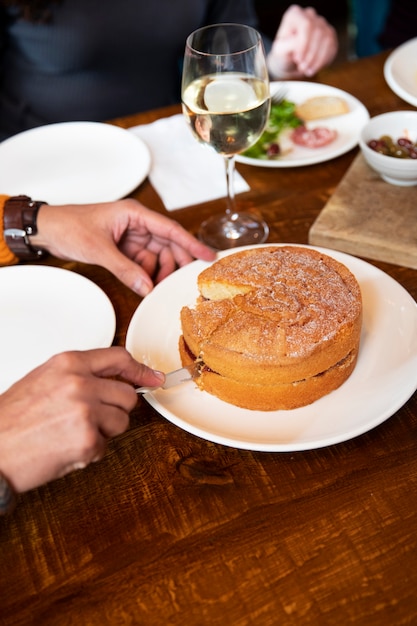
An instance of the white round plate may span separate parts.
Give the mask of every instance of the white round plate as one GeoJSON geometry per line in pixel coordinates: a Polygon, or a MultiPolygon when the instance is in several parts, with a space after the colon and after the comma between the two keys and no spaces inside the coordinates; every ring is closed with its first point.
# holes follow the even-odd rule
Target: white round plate
{"type": "Polygon", "coordinates": [[[394,93],[410,104],[417,107],[417,37],[403,44],[394,50],[388,57],[384,65],[384,76],[387,83],[394,93]]]}
{"type": "Polygon", "coordinates": [[[12,195],[25,194],[35,199],[43,200],[51,204],[86,203],[112,201],[122,198],[135,189],[147,176],[150,168],[151,158],[147,146],[139,137],[124,129],[108,124],[93,122],[66,122],[38,127],[18,134],[0,143],[0,188],[4,194],[12,195]]]}
{"type": "Polygon", "coordinates": [[[58,268],[39,265],[24,265],[0,268],[0,393],[33,369],[55,354],[68,350],[82,350],[111,346],[115,331],[116,321],[114,309],[106,294],[96,285],[86,278],[74,272],[58,268]]]}
{"type": "MultiPolygon", "coordinates": [[[[369,119],[369,113],[363,104],[353,96],[343,90],[323,84],[299,81],[290,81],[285,83],[286,99],[291,102],[298,104],[312,97],[328,95],[342,97],[348,104],[350,109],[349,113],[313,121],[306,124],[307,128],[323,126],[337,131],[337,138],[331,143],[324,147],[313,149],[301,147],[295,145],[292,151],[278,159],[269,160],[250,158],[240,155],[236,155],[236,161],[250,165],[275,168],[282,168],[306,166],[323,162],[336,158],[354,148],[358,143],[361,129],[369,119]]],[[[278,92],[283,84],[279,82],[271,82],[270,87],[271,93],[278,92]]]]}
{"type": "MultiPolygon", "coordinates": [[[[348,440],[373,428],[394,414],[409,398],[417,387],[417,305],[405,289],[385,273],[370,264],[347,254],[315,247],[343,263],[354,273],[360,284],[363,298],[363,327],[359,357],[355,370],[346,382],[338,389],[308,406],[293,410],[268,412],[245,410],[222,401],[206,392],[200,391],[192,380],[167,390],[159,390],[146,394],[147,401],[162,415],[181,428],[206,440],[243,449],[281,452],[314,449],[348,440]]],[[[153,367],[167,372],[181,366],[177,343],[181,333],[179,315],[182,306],[195,306],[197,294],[197,276],[209,263],[195,261],[172,274],[155,288],[143,301],[133,316],[128,329],[125,347],[139,360],[153,367]]],[[[229,250],[220,255],[233,253],[229,250]]]]}

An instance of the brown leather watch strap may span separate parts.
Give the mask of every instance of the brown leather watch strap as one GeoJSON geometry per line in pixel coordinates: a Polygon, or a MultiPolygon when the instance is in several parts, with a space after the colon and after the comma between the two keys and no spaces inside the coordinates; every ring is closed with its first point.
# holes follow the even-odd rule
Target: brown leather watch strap
{"type": "Polygon", "coordinates": [[[6,479],[0,471],[0,516],[5,515],[12,512],[16,505],[16,496],[8,481],[6,479]]]}
{"type": "Polygon", "coordinates": [[[46,203],[42,201],[34,201],[27,196],[21,195],[8,198],[4,205],[3,225],[4,231],[3,231],[5,242],[10,249],[18,258],[28,260],[39,259],[47,253],[41,249],[35,249],[30,243],[28,237],[37,234],[37,214],[41,205],[46,203]]]}

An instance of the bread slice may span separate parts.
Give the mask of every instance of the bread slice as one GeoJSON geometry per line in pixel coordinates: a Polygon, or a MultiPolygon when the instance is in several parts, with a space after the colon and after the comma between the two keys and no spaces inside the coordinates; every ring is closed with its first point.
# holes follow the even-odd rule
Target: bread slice
{"type": "Polygon", "coordinates": [[[350,110],[347,102],[343,98],[336,96],[325,95],[313,97],[296,106],[295,114],[304,121],[309,121],[329,117],[345,114],[350,110]]]}

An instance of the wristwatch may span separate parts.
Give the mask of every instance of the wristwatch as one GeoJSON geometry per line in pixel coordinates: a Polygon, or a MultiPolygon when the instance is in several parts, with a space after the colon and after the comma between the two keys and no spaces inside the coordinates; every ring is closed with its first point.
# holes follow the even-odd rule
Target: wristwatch
{"type": "Polygon", "coordinates": [[[20,259],[25,260],[32,260],[39,259],[46,254],[46,250],[34,248],[30,243],[28,237],[37,234],[37,216],[40,206],[47,203],[43,201],[34,201],[26,195],[20,195],[8,198],[4,204],[3,226],[4,230],[3,232],[5,241],[10,250],[20,259]]]}
{"type": "Polygon", "coordinates": [[[8,482],[4,476],[0,472],[0,516],[5,515],[11,513],[14,509],[16,505],[16,495],[8,482]]]}

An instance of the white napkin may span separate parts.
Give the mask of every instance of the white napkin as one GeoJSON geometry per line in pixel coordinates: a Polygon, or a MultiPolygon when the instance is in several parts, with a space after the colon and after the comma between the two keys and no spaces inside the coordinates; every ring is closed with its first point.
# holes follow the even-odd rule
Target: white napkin
{"type": "MultiPolygon", "coordinates": [[[[152,163],[149,178],[151,183],[160,196],[167,210],[171,211],[212,200],[226,196],[226,177],[223,157],[207,146],[199,143],[193,136],[183,115],[180,114],[161,119],[150,124],[133,127],[128,130],[138,135],[147,145],[151,153],[152,163]]],[[[246,191],[250,188],[237,171],[235,177],[235,193],[246,191]]]]}

